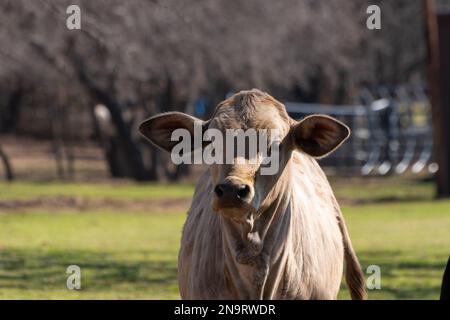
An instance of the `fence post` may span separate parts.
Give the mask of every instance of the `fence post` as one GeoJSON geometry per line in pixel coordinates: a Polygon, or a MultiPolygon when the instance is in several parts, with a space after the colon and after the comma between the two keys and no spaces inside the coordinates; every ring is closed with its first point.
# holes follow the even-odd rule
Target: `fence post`
{"type": "Polygon", "coordinates": [[[444,85],[448,83],[449,71],[448,61],[443,61],[450,56],[449,46],[444,39],[448,39],[450,32],[450,23],[448,23],[448,15],[437,15],[433,0],[423,0],[428,49],[428,71],[430,94],[430,99],[432,110],[433,126],[434,154],[437,163],[439,167],[436,177],[438,197],[450,197],[450,152],[449,123],[450,123],[448,99],[449,91],[444,89],[444,85]]]}

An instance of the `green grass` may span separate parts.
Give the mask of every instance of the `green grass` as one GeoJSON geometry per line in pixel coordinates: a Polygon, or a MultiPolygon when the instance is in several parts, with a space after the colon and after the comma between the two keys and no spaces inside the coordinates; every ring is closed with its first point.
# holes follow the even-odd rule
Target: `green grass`
{"type": "Polygon", "coordinates": [[[354,200],[361,202],[386,202],[419,201],[433,199],[435,192],[435,188],[433,183],[429,181],[418,181],[413,177],[400,177],[395,175],[387,177],[374,177],[368,178],[352,177],[346,178],[330,179],[335,194],[338,198],[354,200]]]}
{"type": "MultiPolygon", "coordinates": [[[[344,207],[343,210],[350,230],[352,241],[364,270],[370,265],[378,265],[381,270],[381,290],[369,290],[369,298],[374,299],[438,299],[444,268],[450,253],[450,200],[445,201],[431,201],[368,205],[360,206],[344,207]]],[[[348,298],[348,294],[345,290],[339,297],[348,298]]]]}
{"type": "MultiPolygon", "coordinates": [[[[158,209],[154,212],[128,211],[96,208],[81,211],[65,209],[19,209],[0,212],[0,299],[102,299],[178,299],[176,268],[181,229],[185,218],[185,212],[158,209]],[[73,264],[80,265],[82,274],[81,291],[66,289],[66,267],[73,264]]],[[[378,265],[381,269],[381,289],[368,292],[371,299],[438,299],[444,266],[450,253],[450,200],[432,200],[432,185],[425,183],[414,183],[410,181],[368,180],[367,183],[358,181],[333,181],[336,192],[340,197],[365,201],[356,205],[349,202],[343,208],[354,246],[365,270],[370,265],[378,265]]],[[[111,186],[90,184],[0,184],[0,199],[13,199],[31,197],[63,195],[128,199],[157,198],[174,196],[189,197],[192,192],[192,186],[123,184],[111,186]]],[[[344,283],[339,297],[346,300],[349,296],[344,283]]]]}
{"type": "Polygon", "coordinates": [[[68,196],[92,198],[138,199],[170,198],[191,197],[194,189],[193,185],[187,184],[155,184],[150,183],[146,184],[130,183],[118,183],[114,184],[94,183],[52,183],[46,182],[40,183],[18,182],[10,183],[0,182],[0,200],[5,199],[22,199],[39,197],[60,196],[68,196]]]}
{"type": "MultiPolygon", "coordinates": [[[[94,198],[139,199],[172,198],[187,198],[192,196],[194,189],[194,184],[179,184],[135,183],[127,182],[110,184],[100,183],[69,183],[47,182],[34,183],[26,182],[16,182],[12,183],[0,182],[0,200],[58,196],[68,196],[94,198]]],[[[331,179],[332,186],[338,198],[366,201],[403,201],[432,199],[434,192],[434,187],[431,182],[418,182],[412,179],[402,179],[395,176],[379,178],[347,178],[331,179]]]]}
{"type": "Polygon", "coordinates": [[[0,215],[0,299],[139,299],[143,298],[158,299],[177,298],[176,259],[184,214],[168,212],[151,214],[137,213],[94,212],[82,213],[71,211],[52,213],[35,211],[0,215]],[[66,288],[66,267],[73,264],[78,265],[81,269],[81,291],[71,291],[66,288]]]}

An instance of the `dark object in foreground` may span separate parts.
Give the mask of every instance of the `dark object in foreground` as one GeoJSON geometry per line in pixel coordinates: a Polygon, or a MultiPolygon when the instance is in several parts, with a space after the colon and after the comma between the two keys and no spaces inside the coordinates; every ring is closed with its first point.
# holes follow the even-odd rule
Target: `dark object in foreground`
{"type": "Polygon", "coordinates": [[[450,256],[444,273],[441,290],[441,294],[440,299],[443,300],[450,300],[450,256]]]}

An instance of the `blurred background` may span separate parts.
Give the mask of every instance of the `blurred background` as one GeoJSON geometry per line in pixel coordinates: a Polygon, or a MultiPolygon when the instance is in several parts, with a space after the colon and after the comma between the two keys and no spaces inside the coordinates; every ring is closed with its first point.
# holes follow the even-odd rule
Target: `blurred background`
{"type": "MultiPolygon", "coordinates": [[[[179,298],[176,271],[180,234],[196,181],[203,166],[172,165],[170,156],[157,150],[139,136],[137,126],[143,119],[161,112],[178,110],[207,120],[218,102],[234,92],[255,87],[266,91],[284,103],[290,115],[298,120],[311,113],[325,113],[340,119],[352,128],[352,138],[333,155],[321,161],[343,209],[353,241],[364,270],[370,265],[380,265],[382,289],[368,292],[371,299],[438,299],[444,266],[450,253],[450,156],[450,1],[408,0],[311,1],[307,0],[261,1],[254,0],[213,1],[147,0],[114,1],[0,0],[0,261],[0,298],[18,299],[179,298]],[[66,267],[72,264],[80,266],[82,290],[67,290],[66,285],[66,267]],[[81,30],[69,30],[66,25],[68,5],[80,6],[81,30]],[[381,29],[370,30],[366,26],[369,5],[378,5],[381,10],[381,29]]],[[[340,298],[350,298],[343,283],[340,298]]]]}

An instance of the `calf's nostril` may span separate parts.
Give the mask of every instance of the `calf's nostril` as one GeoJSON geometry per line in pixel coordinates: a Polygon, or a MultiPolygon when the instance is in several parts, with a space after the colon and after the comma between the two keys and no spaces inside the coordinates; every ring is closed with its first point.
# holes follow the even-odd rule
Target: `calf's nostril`
{"type": "Polygon", "coordinates": [[[222,197],[224,193],[223,188],[219,185],[217,185],[214,190],[215,193],[218,197],[222,197]]]}
{"type": "Polygon", "coordinates": [[[247,185],[241,185],[238,190],[237,193],[238,197],[240,198],[244,198],[248,196],[250,192],[250,187],[247,185]]]}

